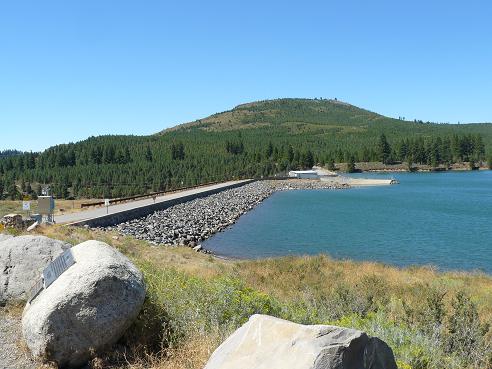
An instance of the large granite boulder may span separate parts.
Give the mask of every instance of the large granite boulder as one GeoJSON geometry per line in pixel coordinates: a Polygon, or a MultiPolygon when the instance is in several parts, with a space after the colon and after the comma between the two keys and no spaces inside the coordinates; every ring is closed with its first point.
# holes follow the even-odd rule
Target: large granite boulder
{"type": "Polygon", "coordinates": [[[391,348],[378,338],[370,337],[365,333],[357,330],[333,326],[321,325],[306,326],[264,315],[253,315],[248,322],[233,333],[212,355],[204,369],[398,369],[391,348]]]}
{"type": "Polygon", "coordinates": [[[8,239],[13,238],[13,236],[6,234],[4,234],[0,233],[0,242],[1,242],[8,239]]]}
{"type": "Polygon", "coordinates": [[[30,236],[8,237],[3,236],[0,240],[0,306],[10,302],[21,301],[26,300],[26,293],[39,279],[44,268],[55,258],[72,245],[61,241],[51,239],[44,236],[30,236]]]}
{"type": "Polygon", "coordinates": [[[54,361],[61,367],[76,367],[85,363],[93,354],[105,349],[116,342],[137,316],[142,306],[145,296],[145,287],[142,273],[125,256],[105,243],[97,241],[87,241],[73,247],[71,251],[75,262],[25,307],[22,320],[24,338],[33,355],[48,361],[54,361]]]}

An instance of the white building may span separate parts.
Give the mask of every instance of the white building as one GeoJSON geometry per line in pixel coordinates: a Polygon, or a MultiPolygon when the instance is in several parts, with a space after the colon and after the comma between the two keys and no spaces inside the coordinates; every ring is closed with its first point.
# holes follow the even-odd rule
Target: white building
{"type": "Polygon", "coordinates": [[[290,171],[289,173],[289,177],[301,179],[319,179],[320,177],[317,171],[311,170],[305,170],[303,171],[290,171]]]}

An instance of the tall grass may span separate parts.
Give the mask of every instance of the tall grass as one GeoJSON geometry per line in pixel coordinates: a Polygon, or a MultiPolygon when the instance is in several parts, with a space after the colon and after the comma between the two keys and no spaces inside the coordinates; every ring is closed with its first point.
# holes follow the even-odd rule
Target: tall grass
{"type": "Polygon", "coordinates": [[[176,369],[202,369],[213,350],[233,331],[255,313],[267,314],[305,324],[332,324],[361,329],[386,341],[393,348],[400,369],[492,369],[492,363],[492,278],[482,274],[454,273],[440,273],[432,268],[414,268],[400,269],[375,263],[359,263],[347,261],[335,261],[325,256],[305,257],[291,257],[254,261],[225,261],[180,248],[153,248],[142,242],[126,238],[112,239],[112,234],[56,227],[40,231],[55,237],[67,239],[74,243],[91,238],[100,239],[114,245],[131,258],[143,272],[147,285],[147,295],[144,307],[138,319],[121,342],[126,349],[111,354],[106,359],[98,358],[93,367],[176,369]]]}

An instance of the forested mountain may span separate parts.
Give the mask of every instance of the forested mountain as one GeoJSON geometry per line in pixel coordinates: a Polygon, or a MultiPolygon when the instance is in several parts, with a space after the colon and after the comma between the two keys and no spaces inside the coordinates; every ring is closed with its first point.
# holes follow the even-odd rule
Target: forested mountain
{"type": "Polygon", "coordinates": [[[21,155],[22,153],[22,152],[17,150],[13,150],[9,149],[10,150],[6,150],[0,151],[0,159],[3,158],[12,156],[21,155]]]}
{"type": "Polygon", "coordinates": [[[51,184],[56,197],[117,197],[235,178],[269,176],[291,169],[309,167],[316,163],[375,161],[391,162],[404,161],[434,165],[459,161],[479,161],[485,159],[487,152],[492,154],[492,124],[466,124],[458,125],[411,122],[389,118],[336,100],[280,99],[243,104],[229,111],[215,114],[207,118],[175,127],[151,136],[108,136],[92,137],[80,142],[54,146],[41,153],[27,153],[0,159],[0,195],[19,198],[21,192],[30,193],[39,189],[39,184],[51,184]]]}

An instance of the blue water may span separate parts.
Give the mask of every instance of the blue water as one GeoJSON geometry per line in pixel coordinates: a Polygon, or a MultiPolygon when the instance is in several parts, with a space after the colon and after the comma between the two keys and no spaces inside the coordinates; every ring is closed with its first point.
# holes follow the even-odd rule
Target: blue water
{"type": "Polygon", "coordinates": [[[277,192],[252,211],[242,216],[235,225],[204,242],[204,247],[219,255],[240,258],[260,258],[287,255],[319,254],[324,252],[334,258],[377,261],[399,266],[418,265],[433,265],[442,270],[479,270],[492,274],[492,171],[472,172],[418,173],[367,174],[362,177],[395,178],[400,181],[400,185],[343,190],[314,190],[277,192]]]}

